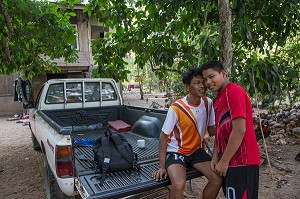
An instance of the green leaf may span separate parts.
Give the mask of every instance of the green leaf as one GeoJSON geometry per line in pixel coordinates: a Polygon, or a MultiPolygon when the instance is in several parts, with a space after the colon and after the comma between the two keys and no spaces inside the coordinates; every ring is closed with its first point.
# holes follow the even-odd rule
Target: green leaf
{"type": "Polygon", "coordinates": [[[258,59],[257,54],[258,53],[254,52],[252,61],[252,65],[257,65],[258,59]]]}
{"type": "Polygon", "coordinates": [[[73,12],[69,12],[68,14],[72,17],[75,17],[77,15],[73,12]]]}
{"type": "Polygon", "coordinates": [[[257,67],[256,72],[256,78],[260,78],[260,71],[257,67]]]}
{"type": "Polygon", "coordinates": [[[263,81],[259,81],[259,84],[258,85],[260,90],[262,90],[264,87],[264,82],[263,81]]]}

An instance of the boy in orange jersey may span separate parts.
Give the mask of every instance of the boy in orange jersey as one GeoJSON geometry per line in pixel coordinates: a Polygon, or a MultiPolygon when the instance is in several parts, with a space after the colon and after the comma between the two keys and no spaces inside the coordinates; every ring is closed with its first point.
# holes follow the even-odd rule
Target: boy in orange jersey
{"type": "Polygon", "coordinates": [[[175,199],[184,197],[182,195],[186,181],[186,167],[192,166],[201,172],[208,180],[208,182],[203,191],[203,198],[208,199],[217,197],[223,180],[211,169],[210,164],[211,158],[201,146],[201,143],[204,138],[204,135],[207,129],[210,135],[214,135],[214,111],[212,108],[212,100],[205,97],[206,88],[203,83],[203,80],[200,69],[196,68],[192,68],[184,74],[182,79],[188,95],[174,102],[169,109],[162,130],[159,141],[159,147],[160,169],[153,173],[153,179],[158,180],[164,179],[169,175],[171,182],[170,198],[175,199]]]}

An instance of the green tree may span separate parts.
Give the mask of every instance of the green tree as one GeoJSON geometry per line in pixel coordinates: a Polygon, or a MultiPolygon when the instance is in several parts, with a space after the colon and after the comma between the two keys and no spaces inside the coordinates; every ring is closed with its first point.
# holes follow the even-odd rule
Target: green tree
{"type": "Polygon", "coordinates": [[[56,64],[42,57],[47,57],[52,59],[64,57],[66,62],[74,62],[77,58],[77,52],[73,45],[75,42],[75,30],[70,23],[70,17],[75,16],[74,12],[68,12],[57,4],[51,3],[46,1],[24,0],[0,0],[0,24],[1,28],[0,33],[0,73],[5,74],[23,71],[26,77],[31,77],[37,74],[43,73],[47,70],[52,71],[58,71],[56,64]]]}
{"type": "Polygon", "coordinates": [[[129,71],[125,70],[125,63],[123,59],[128,51],[133,51],[136,56],[135,62],[142,70],[147,62],[160,78],[165,76],[167,71],[180,73],[188,68],[208,60],[227,60],[225,64],[232,73],[233,80],[243,85],[252,96],[254,95],[254,79],[258,92],[264,97],[271,95],[278,96],[282,95],[282,88],[293,89],[299,88],[299,60],[294,59],[294,63],[286,64],[290,58],[277,56],[280,49],[285,48],[287,41],[293,39],[300,28],[300,12],[298,0],[281,0],[269,1],[247,0],[233,0],[224,5],[218,5],[218,1],[213,0],[201,1],[185,1],[161,0],[153,1],[143,0],[130,2],[114,0],[91,0],[85,11],[90,13],[94,12],[95,16],[107,26],[116,31],[106,35],[105,39],[99,39],[93,43],[98,49],[93,56],[98,65],[98,73],[105,77],[112,75],[117,79],[125,79],[129,71]],[[223,32],[226,28],[223,23],[231,24],[233,63],[221,53],[221,49],[227,51],[226,56],[230,56],[230,44],[224,49],[223,32]],[[229,6],[228,13],[220,13],[218,6],[229,6]],[[232,15],[226,17],[230,11],[232,15]],[[116,74],[116,67],[119,72],[116,74]],[[293,79],[292,84],[289,79],[293,79]]]}
{"type": "Polygon", "coordinates": [[[233,38],[234,60],[231,72],[234,80],[245,87],[252,97],[255,93],[254,86],[255,84],[260,98],[267,99],[274,97],[280,98],[286,95],[286,91],[294,91],[294,97],[299,96],[299,69],[300,60],[298,56],[292,56],[292,52],[299,53],[299,37],[296,35],[300,28],[300,16],[299,1],[295,0],[287,1],[288,0],[265,1],[247,1],[235,0],[232,5],[233,9],[233,38]],[[292,50],[291,46],[296,47],[292,50]]]}

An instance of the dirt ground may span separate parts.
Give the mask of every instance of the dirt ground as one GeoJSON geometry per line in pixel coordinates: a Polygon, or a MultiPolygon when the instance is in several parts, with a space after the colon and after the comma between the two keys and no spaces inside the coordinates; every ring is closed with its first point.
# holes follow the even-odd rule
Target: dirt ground
{"type": "MultiPolygon", "coordinates": [[[[6,121],[7,118],[12,116],[0,116],[0,199],[17,199],[21,198],[32,199],[44,199],[44,173],[43,156],[41,152],[34,151],[31,146],[31,136],[29,126],[24,126],[20,123],[16,123],[16,121],[6,121]]],[[[289,168],[291,173],[280,171],[274,167],[271,168],[276,179],[273,181],[270,174],[270,170],[265,163],[260,168],[259,198],[264,199],[296,199],[300,198],[300,162],[294,159],[296,155],[300,150],[300,141],[293,138],[294,144],[280,145],[275,145],[267,141],[268,149],[270,158],[289,168]]],[[[139,100],[138,95],[132,95],[126,94],[124,97],[124,104],[137,105],[148,107],[154,100],[163,106],[165,99],[160,96],[145,96],[145,100],[139,100]]],[[[190,192],[189,182],[187,184],[185,194],[185,198],[201,198],[201,193],[206,182],[204,178],[192,179],[192,192],[190,192]]],[[[225,198],[220,190],[218,199],[225,198]]],[[[260,140],[259,144],[262,148],[262,143],[260,140]]],[[[263,147],[260,151],[264,152],[263,147]]]]}

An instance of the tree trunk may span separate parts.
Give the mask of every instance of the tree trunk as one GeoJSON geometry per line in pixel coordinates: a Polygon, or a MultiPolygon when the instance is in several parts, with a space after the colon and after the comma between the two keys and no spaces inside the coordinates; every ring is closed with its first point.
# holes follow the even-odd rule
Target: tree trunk
{"type": "Polygon", "coordinates": [[[218,0],[219,13],[220,19],[221,41],[221,62],[227,71],[230,77],[230,73],[232,64],[232,42],[231,23],[231,13],[229,5],[229,0],[218,0]]]}
{"type": "Polygon", "coordinates": [[[120,94],[122,99],[124,99],[123,96],[123,85],[121,81],[118,82],[118,83],[120,94]]]}
{"type": "Polygon", "coordinates": [[[139,72],[139,68],[137,65],[138,77],[138,81],[139,85],[140,93],[141,98],[139,99],[143,100],[144,98],[144,94],[142,88],[141,77],[139,72]]]}
{"type": "Polygon", "coordinates": [[[5,7],[5,6],[1,0],[0,2],[0,10],[2,14],[4,17],[7,29],[8,29],[7,35],[4,39],[3,46],[4,53],[3,54],[4,60],[9,62],[11,61],[11,57],[9,44],[12,36],[13,34],[13,27],[11,19],[7,10],[5,7]]]}

